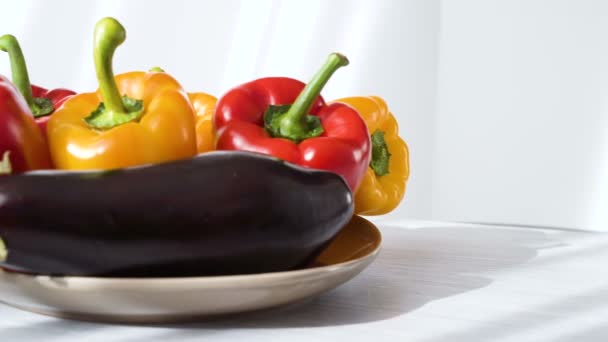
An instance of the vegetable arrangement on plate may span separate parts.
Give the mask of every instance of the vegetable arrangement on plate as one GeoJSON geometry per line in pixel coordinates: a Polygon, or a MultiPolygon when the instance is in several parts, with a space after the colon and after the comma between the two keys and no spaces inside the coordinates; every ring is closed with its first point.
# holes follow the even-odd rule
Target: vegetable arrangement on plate
{"type": "Polygon", "coordinates": [[[114,75],[112,64],[113,52],[127,39],[124,27],[112,17],[99,20],[94,31],[94,59],[99,91],[79,94],[64,89],[48,90],[31,85],[21,47],[13,35],[0,36],[0,49],[9,53],[13,84],[0,75],[0,264],[4,269],[35,274],[105,276],[167,276],[241,274],[280,271],[303,267],[317,255],[355,214],[378,215],[392,211],[403,198],[409,173],[407,144],[398,136],[397,121],[380,97],[350,97],[328,103],[319,95],[336,70],[349,64],[347,57],[334,52],[307,84],[288,77],[261,78],[232,88],[218,99],[204,92],[187,93],[178,81],[160,68],[114,75]]]}

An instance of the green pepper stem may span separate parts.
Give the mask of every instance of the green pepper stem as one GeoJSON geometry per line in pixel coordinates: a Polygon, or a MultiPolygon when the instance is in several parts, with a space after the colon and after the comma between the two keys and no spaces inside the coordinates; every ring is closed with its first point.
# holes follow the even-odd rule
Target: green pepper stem
{"type": "Polygon", "coordinates": [[[302,123],[306,115],[308,115],[316,99],[319,95],[321,91],[335,71],[344,66],[348,65],[349,63],[348,59],[343,55],[338,53],[331,53],[326,62],[317,72],[301,92],[296,99],[288,111],[284,116],[283,120],[287,123],[294,124],[302,123]]]}
{"type": "Polygon", "coordinates": [[[122,25],[114,18],[107,17],[102,19],[96,24],[94,34],[94,60],[97,78],[106,110],[106,115],[113,117],[115,115],[126,114],[126,110],[114,78],[112,63],[113,56],[116,48],[124,42],[126,38],[126,31],[122,25]]]}
{"type": "Polygon", "coordinates": [[[343,66],[347,66],[349,62],[346,57],[338,53],[331,53],[326,62],[313,77],[296,98],[293,104],[282,104],[282,106],[270,106],[264,114],[264,123],[267,133],[274,137],[286,138],[298,143],[306,139],[316,137],[324,133],[324,129],[320,121],[319,117],[309,114],[314,104],[322,89],[336,70],[343,66]]]}
{"type": "Polygon", "coordinates": [[[371,142],[372,146],[372,150],[370,162],[370,166],[378,178],[385,175],[390,173],[390,164],[391,154],[388,148],[388,145],[385,140],[385,132],[380,130],[376,129],[370,137],[371,142]]]}
{"type": "Polygon", "coordinates": [[[12,168],[10,160],[10,151],[5,151],[2,156],[2,158],[0,161],[0,175],[7,174],[11,174],[12,172],[12,168]]]}
{"type": "Polygon", "coordinates": [[[13,83],[25,99],[29,107],[32,108],[35,106],[31,88],[31,85],[23,53],[18,41],[13,35],[7,34],[0,37],[0,50],[7,52],[9,56],[11,66],[12,78],[13,83]]]}
{"type": "Polygon", "coordinates": [[[2,262],[6,261],[8,254],[8,252],[5,244],[3,240],[0,237],[0,262],[2,262]]]}
{"type": "Polygon", "coordinates": [[[115,50],[119,46],[126,40],[126,31],[122,25],[114,18],[108,17],[100,20],[96,25],[94,35],[94,59],[97,77],[102,97],[102,101],[97,108],[88,115],[84,120],[91,128],[102,130],[109,129],[130,122],[139,120],[144,113],[143,100],[129,98],[127,95],[121,96],[113,74],[112,65],[112,61],[115,50]]]}

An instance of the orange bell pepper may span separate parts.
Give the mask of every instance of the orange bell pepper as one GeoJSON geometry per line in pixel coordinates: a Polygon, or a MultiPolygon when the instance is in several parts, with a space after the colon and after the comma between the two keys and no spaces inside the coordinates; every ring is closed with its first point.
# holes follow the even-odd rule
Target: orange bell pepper
{"type": "Polygon", "coordinates": [[[215,150],[215,135],[213,123],[213,117],[215,106],[217,102],[217,98],[211,95],[204,93],[189,93],[188,95],[194,110],[195,116],[195,127],[197,142],[197,153],[203,153],[215,150]]]}
{"type": "Polygon", "coordinates": [[[74,96],[55,112],[49,121],[47,130],[52,158],[57,168],[64,169],[110,169],[189,158],[196,154],[196,139],[193,110],[186,94],[175,79],[163,72],[130,72],[114,77],[112,70],[112,57],[115,50],[125,39],[126,33],[121,24],[113,18],[103,18],[97,24],[95,30],[95,65],[100,88],[96,93],[85,93],[74,96]]]}
{"type": "MultiPolygon", "coordinates": [[[[202,153],[215,150],[215,132],[213,122],[213,116],[217,100],[216,96],[201,92],[195,93],[188,93],[188,97],[192,105],[195,117],[195,127],[197,142],[197,152],[202,153]]],[[[166,72],[160,67],[156,66],[148,70],[151,72],[166,72]]]]}

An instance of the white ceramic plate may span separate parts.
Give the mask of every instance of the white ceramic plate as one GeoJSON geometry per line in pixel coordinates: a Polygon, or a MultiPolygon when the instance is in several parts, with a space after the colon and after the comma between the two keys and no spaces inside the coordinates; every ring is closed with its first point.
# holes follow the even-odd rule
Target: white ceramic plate
{"type": "Polygon", "coordinates": [[[299,301],[334,288],[356,276],[374,260],[380,248],[381,236],[376,227],[368,221],[355,216],[352,221],[345,227],[309,268],[293,271],[248,275],[170,278],[111,278],[39,276],[0,271],[0,301],[18,308],[42,314],[71,319],[126,323],[152,323],[190,321],[212,316],[264,309],[299,301]]]}

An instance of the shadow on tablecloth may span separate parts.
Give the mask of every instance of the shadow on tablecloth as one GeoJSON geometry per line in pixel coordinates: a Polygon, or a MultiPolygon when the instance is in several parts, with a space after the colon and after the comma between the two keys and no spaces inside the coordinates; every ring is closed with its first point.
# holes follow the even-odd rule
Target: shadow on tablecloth
{"type": "MultiPolygon", "coordinates": [[[[383,247],[376,261],[358,277],[336,289],[312,300],[280,308],[218,318],[195,323],[167,325],[154,325],[150,327],[164,328],[156,338],[164,336],[170,341],[172,337],[199,336],[205,331],[211,334],[223,329],[242,328],[255,329],[313,327],[349,325],[390,319],[407,314],[431,302],[484,287],[493,282],[492,273],[516,267],[533,259],[540,249],[561,246],[561,241],[551,240],[543,231],[500,227],[489,228],[464,224],[459,226],[409,228],[393,227],[385,225],[380,226],[383,236],[383,247]]],[[[53,331],[62,332],[85,330],[108,329],[112,325],[65,321],[50,318],[41,323],[27,326],[27,336],[44,336],[53,331]]]]}
{"type": "Polygon", "coordinates": [[[199,323],[171,325],[172,327],[217,329],[226,328],[278,328],[346,325],[390,319],[397,316],[405,315],[430,302],[487,286],[492,282],[492,272],[509,269],[527,262],[535,257],[540,249],[561,246],[561,242],[552,240],[542,231],[498,227],[488,228],[463,225],[446,227],[427,227],[412,229],[384,226],[380,227],[383,234],[383,246],[380,254],[372,266],[353,280],[330,292],[315,299],[281,308],[227,317],[199,323]]]}

